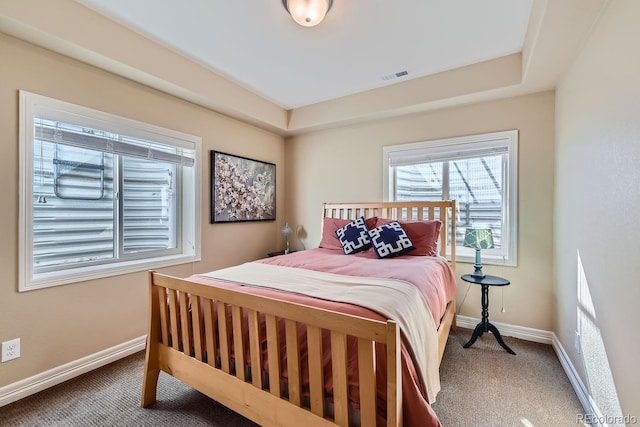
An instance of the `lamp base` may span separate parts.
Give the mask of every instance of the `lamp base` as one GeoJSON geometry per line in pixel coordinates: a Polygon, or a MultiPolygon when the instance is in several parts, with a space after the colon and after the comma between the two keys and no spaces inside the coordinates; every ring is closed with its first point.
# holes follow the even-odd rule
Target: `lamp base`
{"type": "Polygon", "coordinates": [[[481,269],[477,269],[473,272],[475,273],[470,274],[470,276],[476,279],[482,279],[486,277],[486,276],[482,271],[481,269]]]}
{"type": "Polygon", "coordinates": [[[474,271],[471,275],[473,277],[477,279],[483,279],[486,275],[483,273],[482,268],[480,253],[480,249],[476,249],[474,271]]]}

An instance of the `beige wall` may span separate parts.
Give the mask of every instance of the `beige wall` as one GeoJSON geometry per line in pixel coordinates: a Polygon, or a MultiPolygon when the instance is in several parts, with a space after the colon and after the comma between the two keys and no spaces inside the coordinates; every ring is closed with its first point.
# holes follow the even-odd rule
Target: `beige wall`
{"type": "MultiPolygon", "coordinates": [[[[293,243],[299,247],[303,244],[308,248],[317,246],[320,238],[320,224],[321,204],[326,201],[377,201],[383,199],[382,176],[382,146],[513,129],[519,129],[519,228],[518,267],[486,266],[485,272],[509,278],[512,284],[504,289],[505,314],[500,312],[501,292],[491,292],[491,319],[500,322],[552,331],[555,306],[552,283],[552,225],[554,138],[554,92],[545,93],[437,111],[367,124],[311,133],[288,139],[286,143],[287,193],[286,205],[290,224],[305,227],[307,238],[293,243]]],[[[461,310],[462,315],[480,317],[480,287],[472,286],[461,310]]],[[[472,265],[459,263],[458,275],[471,271],[472,265]]],[[[459,284],[458,301],[462,301],[467,285],[459,284]]]]}
{"type": "MultiPolygon", "coordinates": [[[[640,58],[638,54],[640,3],[634,0],[617,0],[612,2],[578,58],[559,86],[557,92],[556,141],[557,147],[554,256],[556,292],[558,300],[556,333],[591,394],[597,396],[606,379],[601,374],[610,366],[623,414],[640,418],[640,371],[637,358],[640,353],[640,311],[637,306],[640,299],[640,233],[638,217],[640,210],[640,58]],[[574,348],[574,331],[580,328],[577,318],[582,317],[584,327],[593,321],[593,332],[600,341],[591,342],[580,354],[574,348]],[[607,353],[600,360],[594,353],[599,347],[607,353]],[[579,293],[578,283],[583,283],[585,292],[579,293]],[[578,255],[583,266],[579,271],[578,255]]],[[[613,408],[605,397],[595,399],[604,415],[614,416],[613,408]]]]}
{"type": "Polygon", "coordinates": [[[214,149],[277,163],[277,209],[282,213],[284,197],[284,143],[282,137],[245,124],[130,81],[0,34],[0,142],[3,154],[0,159],[0,211],[1,215],[0,234],[4,237],[0,255],[3,277],[0,287],[0,341],[21,337],[21,358],[0,364],[0,387],[141,336],[146,333],[147,299],[146,276],[145,272],[21,293],[17,293],[18,239],[18,89],[25,90],[202,137],[202,262],[159,270],[183,277],[194,272],[203,272],[261,257],[281,246],[280,221],[233,224],[209,224],[209,151],[214,149]],[[220,244],[234,242],[226,247],[220,244]]]}

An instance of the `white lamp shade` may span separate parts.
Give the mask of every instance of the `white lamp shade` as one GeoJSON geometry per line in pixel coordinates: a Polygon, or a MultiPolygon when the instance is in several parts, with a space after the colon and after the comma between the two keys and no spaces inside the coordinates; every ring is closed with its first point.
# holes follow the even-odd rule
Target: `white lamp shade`
{"type": "Polygon", "coordinates": [[[327,0],[286,0],[287,9],[295,21],[300,25],[309,27],[317,25],[323,20],[331,5],[331,1],[327,0]]]}
{"type": "Polygon", "coordinates": [[[292,230],[288,224],[289,223],[285,223],[285,225],[281,230],[282,235],[284,236],[288,236],[292,234],[292,230]]]}

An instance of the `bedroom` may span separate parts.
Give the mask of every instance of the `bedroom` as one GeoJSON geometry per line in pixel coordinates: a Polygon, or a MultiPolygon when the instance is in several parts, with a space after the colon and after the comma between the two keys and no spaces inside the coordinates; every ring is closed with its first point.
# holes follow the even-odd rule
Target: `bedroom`
{"type": "MultiPolygon", "coordinates": [[[[640,297],[637,285],[637,232],[632,214],[639,206],[637,182],[638,139],[638,58],[631,54],[640,35],[634,23],[640,12],[634,0],[607,2],[566,2],[565,8],[543,1],[552,27],[553,19],[586,19],[587,25],[598,18],[577,57],[548,59],[568,63],[558,85],[524,94],[474,102],[461,106],[434,103],[439,109],[362,123],[351,123],[346,108],[329,112],[302,110],[299,123],[337,119],[329,114],[341,114],[345,125],[284,136],[276,129],[286,122],[287,112],[254,95],[217,80],[202,90],[203,99],[220,104],[204,107],[118,76],[132,68],[119,69],[103,63],[111,73],[69,58],[89,48],[96,53],[89,58],[97,64],[109,57],[144,70],[145,64],[122,49],[121,45],[102,38],[78,40],[83,21],[113,32],[113,41],[125,32],[73,2],[61,2],[57,7],[41,5],[42,16],[12,1],[1,1],[2,53],[0,115],[5,125],[0,131],[6,155],[2,165],[4,206],[4,231],[8,240],[1,253],[6,273],[0,295],[0,340],[22,338],[22,357],[0,365],[0,389],[108,349],[139,345],[146,328],[146,276],[144,272],[22,293],[17,293],[18,237],[18,186],[13,184],[18,178],[18,89],[23,89],[203,137],[203,152],[213,149],[273,162],[277,167],[277,208],[291,224],[305,225],[308,246],[319,240],[319,211],[322,201],[380,200],[382,196],[382,146],[509,129],[520,130],[519,199],[519,267],[487,266],[487,272],[509,277],[513,284],[505,291],[506,313],[491,313],[495,320],[513,326],[554,333],[584,384],[589,384],[589,374],[574,347],[578,303],[576,252],[581,258],[623,413],[638,415],[639,377],[634,365],[640,340],[636,331],[627,328],[640,322],[634,303],[640,297]],[[357,175],[335,166],[327,175],[325,165],[340,165],[337,154],[344,152],[356,161],[357,175]],[[24,42],[20,38],[48,45],[50,50],[24,42]],[[74,42],[77,49],[64,49],[64,39],[74,42]],[[593,171],[601,171],[603,179],[593,183],[593,171]],[[601,231],[603,217],[613,229],[601,231]],[[595,237],[581,230],[597,230],[595,237]],[[97,311],[90,302],[101,302],[97,311]],[[58,15],[62,6],[68,13],[58,15]]],[[[172,275],[183,276],[261,257],[281,246],[280,222],[219,226],[208,225],[208,208],[202,203],[202,262],[164,269],[172,275]],[[235,241],[254,242],[224,247],[217,242],[235,241]]],[[[187,98],[203,70],[154,45],[144,44],[148,57],[174,64],[163,69],[167,91],[179,85],[187,98]]],[[[460,314],[476,318],[478,294],[473,288],[460,314]]],[[[570,38],[568,33],[543,33],[539,43],[556,43],[570,38]]],[[[483,79],[471,80],[471,84],[483,84],[483,79]]],[[[146,43],[133,35],[134,43],[146,43]]],[[[202,182],[208,182],[203,169],[202,182]]]]}

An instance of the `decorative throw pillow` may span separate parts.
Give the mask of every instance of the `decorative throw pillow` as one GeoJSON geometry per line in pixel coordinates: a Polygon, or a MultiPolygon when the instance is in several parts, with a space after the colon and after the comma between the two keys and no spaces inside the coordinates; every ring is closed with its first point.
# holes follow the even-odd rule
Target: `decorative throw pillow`
{"type": "Polygon", "coordinates": [[[369,231],[372,246],[377,254],[378,258],[385,258],[398,256],[416,249],[399,222],[394,221],[387,224],[382,225],[374,229],[369,231]]]}
{"type": "MultiPolygon", "coordinates": [[[[349,219],[332,218],[326,217],[323,219],[322,234],[320,244],[319,242],[319,247],[327,249],[334,249],[344,251],[336,233],[339,228],[343,227],[353,221],[349,219]]],[[[375,228],[378,219],[376,216],[365,219],[365,223],[368,229],[375,228]]]]}
{"type": "MultiPolygon", "coordinates": [[[[408,253],[408,255],[423,256],[434,256],[438,254],[438,244],[442,223],[438,220],[398,220],[400,224],[413,244],[417,249],[408,253]]],[[[379,218],[376,225],[377,226],[393,222],[394,220],[379,218]]]]}
{"type": "Polygon", "coordinates": [[[364,217],[361,217],[336,230],[336,234],[339,240],[345,254],[353,254],[367,250],[371,247],[371,241],[369,237],[369,231],[366,225],[364,217]]]}

